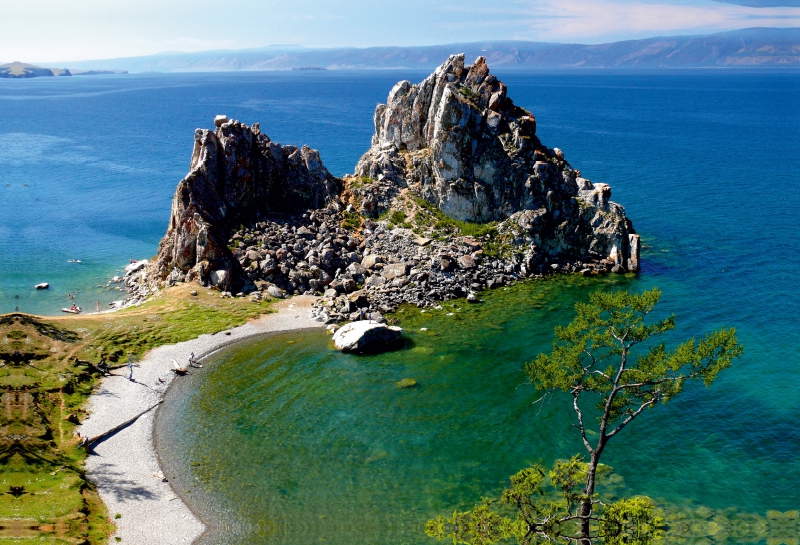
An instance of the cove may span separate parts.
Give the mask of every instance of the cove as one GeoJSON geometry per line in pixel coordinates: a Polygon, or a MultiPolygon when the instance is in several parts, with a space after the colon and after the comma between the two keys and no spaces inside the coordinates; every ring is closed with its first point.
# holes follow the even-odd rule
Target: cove
{"type": "MultiPolygon", "coordinates": [[[[528,283],[483,294],[484,303],[472,306],[461,300],[443,304],[441,310],[405,308],[397,314],[412,343],[407,349],[377,356],[361,357],[337,353],[325,332],[292,333],[245,343],[213,355],[202,372],[172,388],[157,421],[160,456],[174,487],[213,527],[201,543],[430,543],[423,530],[426,519],[469,506],[483,496],[498,493],[508,475],[532,462],[548,463],[581,451],[568,401],[557,396],[542,404],[533,404],[541,396],[525,381],[522,364],[551,345],[553,326],[571,320],[573,304],[595,289],[642,289],[648,281],[613,277],[596,280],[571,277],[528,283]],[[405,377],[418,380],[418,388],[402,389],[395,384],[405,377]]],[[[616,483],[620,494],[646,493],[675,505],[697,504],[763,514],[764,508],[788,510],[792,500],[781,496],[787,468],[777,454],[741,449],[750,422],[722,423],[730,409],[731,381],[746,380],[735,367],[721,383],[706,391],[692,387],[685,398],[647,414],[610,446],[607,460],[624,480],[616,483]]],[[[661,312],[669,312],[679,299],[666,296],[661,312]]],[[[747,441],[764,441],[764,429],[747,441]]]]}

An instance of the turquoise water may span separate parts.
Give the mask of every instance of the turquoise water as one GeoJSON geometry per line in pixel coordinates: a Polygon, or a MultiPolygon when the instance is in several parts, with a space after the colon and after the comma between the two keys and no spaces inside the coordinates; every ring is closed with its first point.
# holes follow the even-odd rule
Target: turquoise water
{"type": "MultiPolygon", "coordinates": [[[[613,199],[625,205],[645,243],[641,276],[628,285],[634,290],[658,284],[665,292],[662,311],[675,313],[680,325],[675,337],[699,334],[724,324],[737,327],[747,353],[709,390],[693,390],[632,426],[606,454],[632,491],[666,499],[761,514],[798,508],[792,479],[800,472],[797,394],[798,296],[795,279],[798,210],[792,193],[800,162],[800,74],[756,73],[617,74],[588,72],[551,74],[499,73],[516,102],[534,112],[543,142],[564,149],[568,160],[588,178],[613,185],[613,199]]],[[[496,489],[508,474],[528,462],[569,455],[578,448],[567,422],[569,411],[554,401],[539,411],[520,371],[524,362],[546,347],[554,324],[569,320],[571,304],[595,285],[581,281],[530,285],[489,295],[487,305],[454,311],[455,317],[420,315],[403,319],[413,332],[429,320],[430,335],[414,332],[412,349],[377,358],[356,358],[334,353],[322,332],[274,338],[225,352],[174,399],[173,437],[164,437],[167,465],[184,468],[176,483],[221,505],[231,543],[249,542],[424,543],[420,528],[426,517],[461,507],[496,489]],[[393,382],[408,377],[421,381],[419,390],[397,390],[393,382]]],[[[166,224],[172,191],[188,167],[193,131],[221,113],[260,125],[273,139],[316,146],[334,175],[350,171],[370,139],[372,110],[399,78],[420,81],[424,73],[362,73],[170,75],[0,82],[0,242],[0,311],[58,312],[67,290],[91,301],[117,296],[99,286],[131,258],[153,255],[166,224]],[[50,293],[34,293],[32,285],[43,280],[54,285],[50,293]]]]}

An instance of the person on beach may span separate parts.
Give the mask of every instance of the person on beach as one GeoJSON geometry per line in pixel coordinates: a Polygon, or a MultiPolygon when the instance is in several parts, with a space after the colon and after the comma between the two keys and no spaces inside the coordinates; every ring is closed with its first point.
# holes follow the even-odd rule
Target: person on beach
{"type": "Polygon", "coordinates": [[[194,352],[191,352],[189,358],[189,364],[191,367],[195,367],[195,357],[194,352]]]}
{"type": "Polygon", "coordinates": [[[129,358],[128,365],[129,373],[128,380],[133,381],[132,372],[133,374],[133,363],[129,358]]]}
{"type": "Polygon", "coordinates": [[[96,309],[97,313],[99,313],[101,309],[101,306],[99,301],[97,301],[96,304],[96,309]]]}

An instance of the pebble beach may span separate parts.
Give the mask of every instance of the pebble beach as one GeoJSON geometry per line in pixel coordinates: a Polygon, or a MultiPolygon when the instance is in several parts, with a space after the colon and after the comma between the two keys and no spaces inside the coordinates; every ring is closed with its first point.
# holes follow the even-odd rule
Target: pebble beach
{"type": "Polygon", "coordinates": [[[273,313],[228,331],[201,336],[193,340],[152,349],[133,369],[133,380],[128,380],[128,368],[119,369],[104,379],[88,403],[89,417],[79,430],[83,437],[95,437],[141,414],[135,421],[96,444],[86,463],[87,476],[96,487],[117,527],[112,539],[120,538],[123,543],[135,545],[167,545],[193,543],[205,530],[205,525],[173,490],[168,477],[163,475],[155,449],[154,434],[154,414],[172,380],[181,380],[173,371],[173,359],[186,366],[192,352],[197,362],[220,349],[238,341],[270,333],[323,327],[322,323],[311,318],[310,309],[315,297],[300,296],[275,304],[273,313]]]}

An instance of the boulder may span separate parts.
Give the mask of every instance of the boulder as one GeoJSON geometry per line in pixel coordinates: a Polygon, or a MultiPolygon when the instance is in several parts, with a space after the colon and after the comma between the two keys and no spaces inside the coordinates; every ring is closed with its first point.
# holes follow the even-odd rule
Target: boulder
{"type": "Polygon", "coordinates": [[[212,271],[209,276],[210,282],[215,286],[223,290],[227,288],[229,284],[229,274],[227,270],[221,269],[212,271]]]}
{"type": "Polygon", "coordinates": [[[267,291],[270,296],[277,298],[281,298],[281,299],[286,297],[286,295],[284,291],[276,286],[272,285],[268,287],[267,291]]]}
{"type": "Polygon", "coordinates": [[[390,281],[396,278],[408,275],[408,266],[403,263],[394,263],[386,265],[381,271],[381,274],[385,279],[390,281]]]}
{"type": "Polygon", "coordinates": [[[149,264],[149,260],[139,260],[141,261],[136,261],[130,264],[125,267],[125,273],[130,274],[137,272],[145,267],[149,264]]]}
{"type": "Polygon", "coordinates": [[[379,353],[399,348],[402,344],[402,329],[395,326],[388,326],[372,320],[364,320],[347,324],[337,330],[333,337],[333,341],[337,349],[347,352],[364,353],[379,353]]]}
{"type": "Polygon", "coordinates": [[[364,267],[368,269],[374,269],[376,264],[383,263],[383,257],[376,255],[367,255],[362,259],[361,264],[364,267]]]}
{"type": "Polygon", "coordinates": [[[464,255],[458,258],[458,262],[459,266],[463,269],[474,269],[476,266],[475,260],[469,255],[464,255]]]}

